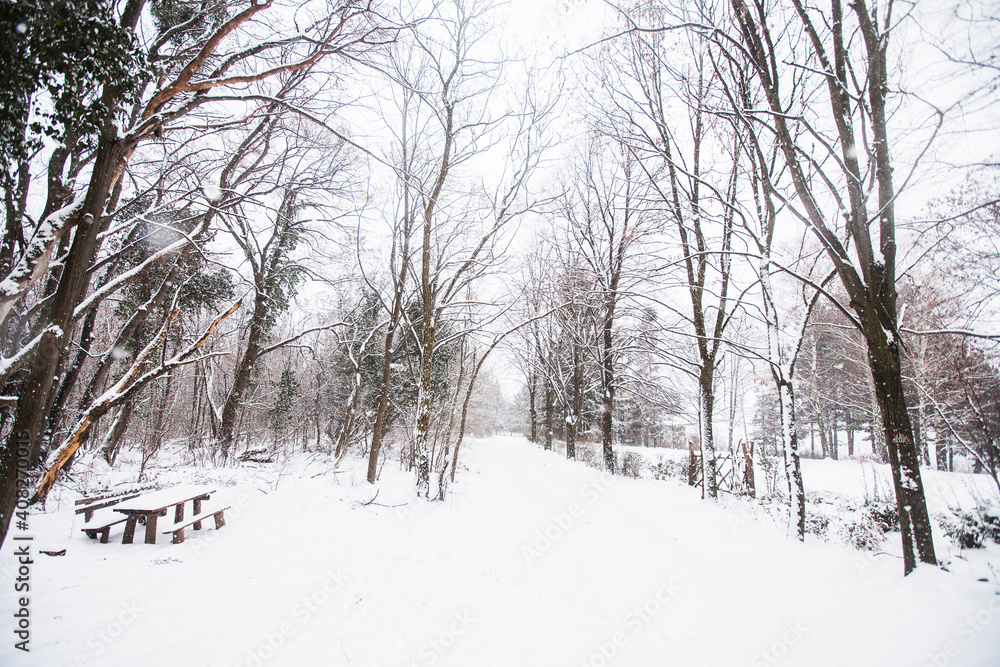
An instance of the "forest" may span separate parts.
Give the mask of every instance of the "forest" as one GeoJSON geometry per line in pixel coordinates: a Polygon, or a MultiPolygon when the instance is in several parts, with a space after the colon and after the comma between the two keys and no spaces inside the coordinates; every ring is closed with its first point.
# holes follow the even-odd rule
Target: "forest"
{"type": "Polygon", "coordinates": [[[99,458],[112,470],[125,456],[139,459],[138,479],[168,446],[201,466],[222,468],[301,451],[363,461],[369,486],[387,469],[408,471],[419,498],[443,501],[462,470],[463,445],[472,436],[509,432],[616,476],[634,474],[635,447],[681,449],[707,503],[720,496],[718,460],[739,450],[774,462],[788,534],[804,541],[809,525],[802,459],[868,460],[889,465],[904,573],[938,561],[922,470],[986,474],[1000,495],[1000,174],[997,154],[1000,12],[995,4],[966,0],[625,0],[552,2],[317,0],[1,0],[0,142],[5,203],[0,262],[0,544],[22,500],[41,504],[84,457],[99,458]]]}

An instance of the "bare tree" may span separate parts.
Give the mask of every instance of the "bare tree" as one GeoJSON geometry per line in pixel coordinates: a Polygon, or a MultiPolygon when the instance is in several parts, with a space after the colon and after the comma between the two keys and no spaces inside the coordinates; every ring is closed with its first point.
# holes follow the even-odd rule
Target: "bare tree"
{"type": "Polygon", "coordinates": [[[782,203],[813,232],[837,272],[851,306],[843,312],[863,334],[884,428],[899,510],[906,574],[914,569],[917,558],[926,563],[937,563],[902,379],[897,313],[895,203],[899,193],[893,182],[892,138],[887,108],[893,78],[888,57],[890,40],[897,27],[892,2],[870,4],[861,0],[845,8],[840,0],[833,0],[828,13],[795,0],[779,12],[761,0],[732,0],[733,33],[720,23],[707,33],[726,54],[732,52],[734,67],[748,59],[767,104],[767,113],[739,108],[746,130],[769,135],[780,150],[792,192],[782,203]],[[826,107],[818,99],[790,98],[786,61],[809,81],[809,93],[826,88],[826,107]],[[806,149],[805,137],[819,146],[821,157],[806,149]],[[829,203],[839,213],[832,218],[824,211],[829,203]],[[870,232],[873,226],[878,230],[877,241],[870,232]],[[780,20],[781,30],[771,30],[780,20]]]}
{"type": "Polygon", "coordinates": [[[582,160],[569,179],[567,202],[563,209],[569,229],[569,237],[586,268],[586,274],[592,281],[591,294],[588,300],[593,302],[597,340],[594,352],[599,369],[601,404],[601,441],[605,471],[615,473],[614,434],[615,395],[620,382],[616,366],[622,354],[623,336],[615,329],[623,314],[622,301],[639,291],[640,284],[650,276],[649,266],[643,266],[642,245],[656,228],[655,217],[645,208],[648,203],[641,171],[631,150],[614,139],[589,141],[582,160]]]}
{"type": "Polygon", "coordinates": [[[717,495],[714,428],[716,371],[725,333],[739,300],[730,297],[733,260],[734,224],[741,148],[738,138],[729,136],[709,109],[718,92],[718,82],[709,57],[709,43],[696,33],[690,33],[686,42],[679,42],[677,50],[666,50],[662,32],[641,30],[632,15],[661,20],[664,16],[663,7],[654,6],[644,11],[621,11],[628,33],[609,48],[614,55],[601,68],[604,85],[608,88],[607,129],[634,153],[651,189],[651,204],[673,229],[680,256],[681,286],[691,307],[673,311],[684,320],[686,333],[694,338],[695,359],[690,366],[698,388],[698,418],[702,455],[704,493],[713,499],[717,495]],[[683,51],[686,63],[683,71],[665,58],[683,51]]]}
{"type": "Polygon", "coordinates": [[[68,205],[45,216],[34,231],[34,241],[13,264],[0,295],[0,322],[5,327],[12,307],[24,298],[31,286],[52,275],[50,295],[33,328],[40,332],[16,353],[21,364],[30,359],[6,446],[0,456],[0,528],[5,537],[16,495],[15,434],[29,434],[32,453],[39,447],[55,378],[70,337],[74,318],[90,287],[92,266],[110,222],[106,210],[114,210],[125,186],[121,178],[141,142],[168,132],[193,110],[217,103],[228,95],[215,93],[312,67],[324,57],[358,48],[382,37],[369,3],[350,0],[310,20],[310,24],[290,38],[280,37],[281,21],[273,20],[269,27],[259,18],[274,7],[271,0],[234,7],[231,14],[217,13],[213,4],[191,4],[191,18],[176,24],[158,19],[158,31],[141,33],[137,28],[145,11],[152,11],[143,0],[130,0],[119,5],[118,28],[137,35],[148,61],[156,63],[161,74],[141,91],[135,104],[124,98],[117,82],[109,82],[96,94],[101,103],[93,151],[84,162],[89,169],[89,179],[68,205]],[[72,238],[55,275],[48,272],[47,259],[72,229],[72,238]]]}
{"type": "MultiPolygon", "coordinates": [[[[301,256],[302,247],[307,245],[321,223],[330,228],[335,221],[323,214],[323,220],[314,220],[308,213],[317,211],[323,199],[327,210],[335,210],[335,197],[342,196],[349,178],[343,141],[335,140],[332,144],[324,135],[313,136],[301,129],[283,128],[281,114],[270,113],[242,140],[241,151],[251,155],[254,169],[267,172],[262,181],[269,191],[264,197],[246,198],[243,205],[231,213],[222,216],[222,222],[237,246],[248,269],[254,304],[246,327],[245,344],[236,361],[232,383],[222,409],[219,427],[220,452],[224,461],[231,454],[239,412],[255,365],[263,355],[281,348],[288,340],[269,343],[275,324],[288,305],[299,283],[311,270],[308,261],[301,256]],[[259,224],[261,204],[269,205],[269,223],[264,225],[259,224]]],[[[226,187],[233,187],[228,182],[227,174],[223,174],[226,187]]]]}
{"type": "Polygon", "coordinates": [[[398,44],[407,57],[398,57],[389,71],[395,84],[416,94],[401,110],[418,117],[411,150],[417,159],[396,169],[397,177],[407,181],[402,194],[412,198],[413,214],[418,236],[413,270],[420,309],[418,323],[410,322],[408,327],[417,334],[420,364],[414,451],[418,494],[430,497],[430,441],[432,409],[434,353],[449,341],[437,338],[447,310],[460,305],[469,285],[489,270],[504,242],[504,232],[532,203],[525,197],[527,180],[538,164],[541,148],[539,120],[546,110],[529,94],[522,109],[503,109],[487,103],[492,93],[501,85],[503,62],[484,50],[491,8],[477,1],[458,0],[439,7],[438,12],[398,44]],[[506,155],[503,173],[499,179],[478,189],[465,181],[470,163],[492,150],[503,150],[506,155]]]}

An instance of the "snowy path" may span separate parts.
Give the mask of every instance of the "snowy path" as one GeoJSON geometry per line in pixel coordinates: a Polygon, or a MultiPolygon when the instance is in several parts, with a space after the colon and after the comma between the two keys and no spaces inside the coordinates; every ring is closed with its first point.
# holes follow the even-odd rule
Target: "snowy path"
{"type": "MultiPolygon", "coordinates": [[[[276,492],[265,494],[246,486],[219,493],[236,508],[222,532],[197,535],[181,545],[102,545],[87,541],[67,510],[34,518],[39,548],[68,547],[66,558],[37,557],[32,574],[32,653],[15,652],[10,635],[0,648],[0,665],[383,666],[428,665],[534,667],[800,665],[809,667],[882,665],[996,665],[1000,660],[1000,602],[991,585],[925,567],[904,580],[898,559],[865,555],[830,545],[802,545],[700,499],[694,490],[671,483],[612,479],[516,439],[495,438],[471,445],[454,492],[446,503],[412,502],[404,507],[360,506],[373,493],[368,486],[333,485],[329,476],[284,479],[276,492]]],[[[384,480],[377,502],[393,505],[405,501],[410,477],[400,474],[384,480]]],[[[9,620],[14,606],[6,579],[0,613],[9,620]]],[[[8,541],[0,563],[9,572],[13,562],[8,541]]]]}

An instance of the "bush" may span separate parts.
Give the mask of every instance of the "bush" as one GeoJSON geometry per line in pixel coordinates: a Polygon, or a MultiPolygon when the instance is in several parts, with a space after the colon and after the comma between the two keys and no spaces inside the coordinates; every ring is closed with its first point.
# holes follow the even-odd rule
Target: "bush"
{"type": "Polygon", "coordinates": [[[950,514],[941,516],[940,521],[945,533],[964,549],[982,548],[987,539],[991,539],[995,542],[1000,543],[1000,508],[981,504],[969,511],[963,511],[958,508],[951,508],[950,514]]]}
{"type": "Polygon", "coordinates": [[[895,531],[899,529],[898,513],[895,504],[888,501],[868,500],[857,512],[854,519],[846,520],[842,527],[841,534],[847,544],[858,550],[873,551],[881,545],[886,532],[895,531]]]}
{"type": "Polygon", "coordinates": [[[825,540],[827,536],[828,527],[830,522],[829,517],[823,514],[818,514],[808,513],[806,517],[805,532],[820,539],[825,540]]]}
{"type": "Polygon", "coordinates": [[[687,464],[669,459],[660,459],[651,468],[652,479],[661,480],[675,479],[682,480],[686,485],[687,481],[687,464]]]}
{"type": "Polygon", "coordinates": [[[626,451],[622,455],[619,461],[619,470],[621,475],[631,478],[637,478],[641,477],[642,472],[644,465],[643,457],[638,453],[626,451]]]}
{"type": "Polygon", "coordinates": [[[862,509],[862,512],[868,516],[872,522],[880,528],[883,533],[899,531],[899,517],[896,503],[892,501],[869,500],[862,509]]]}
{"type": "Polygon", "coordinates": [[[857,550],[873,551],[880,546],[884,537],[884,532],[879,524],[866,512],[862,512],[856,519],[847,521],[842,526],[841,533],[845,543],[857,550]]]}

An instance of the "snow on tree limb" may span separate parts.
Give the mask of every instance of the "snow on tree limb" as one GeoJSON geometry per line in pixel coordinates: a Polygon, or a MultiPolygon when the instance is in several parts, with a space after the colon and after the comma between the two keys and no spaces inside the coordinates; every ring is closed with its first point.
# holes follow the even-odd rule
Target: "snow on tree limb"
{"type": "Polygon", "coordinates": [[[99,418],[141,389],[152,380],[175,368],[227,353],[215,353],[207,355],[193,356],[214,332],[217,326],[240,307],[241,302],[237,301],[230,308],[215,319],[197,340],[170,359],[142,374],[142,368],[153,354],[164,342],[170,327],[179,313],[179,309],[175,307],[159,332],[136,357],[128,371],[84,412],[38,482],[31,503],[44,501],[59,473],[84,442],[84,437],[99,418]]]}
{"type": "Polygon", "coordinates": [[[69,204],[48,216],[41,224],[24,254],[9,274],[0,284],[0,324],[5,321],[14,305],[38,279],[47,274],[52,250],[62,237],[64,233],[77,223],[77,215],[84,205],[84,198],[81,194],[69,204]]]}

